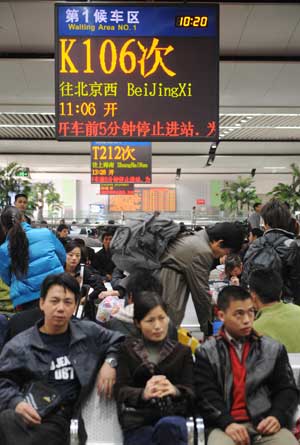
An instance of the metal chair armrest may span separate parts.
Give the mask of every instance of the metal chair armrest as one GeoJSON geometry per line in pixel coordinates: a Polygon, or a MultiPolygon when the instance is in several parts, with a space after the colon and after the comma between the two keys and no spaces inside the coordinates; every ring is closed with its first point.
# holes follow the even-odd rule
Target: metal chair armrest
{"type": "Polygon", "coordinates": [[[78,419],[71,419],[70,424],[70,445],[78,445],[79,442],[78,437],[78,430],[79,428],[78,423],[78,419]]]}
{"type": "Polygon", "coordinates": [[[202,418],[201,417],[197,417],[195,418],[196,432],[196,440],[195,444],[198,445],[205,445],[205,431],[204,422],[202,418]]]}

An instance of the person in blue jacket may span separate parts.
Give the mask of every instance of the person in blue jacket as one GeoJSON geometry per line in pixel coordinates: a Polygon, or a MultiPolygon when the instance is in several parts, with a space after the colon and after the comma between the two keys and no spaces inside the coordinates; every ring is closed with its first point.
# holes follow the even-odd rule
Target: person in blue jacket
{"type": "Polygon", "coordinates": [[[66,258],[65,249],[59,240],[48,229],[42,228],[32,228],[28,223],[24,222],[23,215],[16,207],[8,206],[3,211],[0,218],[1,223],[6,235],[6,240],[0,247],[0,277],[10,288],[10,295],[13,305],[16,310],[23,310],[38,306],[40,293],[41,284],[47,275],[61,273],[64,271],[64,265],[66,258]]]}

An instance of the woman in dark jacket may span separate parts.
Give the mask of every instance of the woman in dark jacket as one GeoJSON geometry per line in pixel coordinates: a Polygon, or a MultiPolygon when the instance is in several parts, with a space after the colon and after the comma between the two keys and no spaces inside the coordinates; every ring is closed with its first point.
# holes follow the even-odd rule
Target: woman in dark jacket
{"type": "Polygon", "coordinates": [[[115,393],[117,401],[119,420],[123,430],[124,438],[124,445],[157,445],[169,443],[173,445],[187,445],[187,434],[185,417],[189,414],[194,394],[193,383],[193,363],[190,349],[177,342],[170,340],[167,336],[169,320],[164,303],[156,292],[147,291],[140,294],[134,305],[134,320],[142,335],[141,339],[128,338],[121,347],[117,371],[117,381],[115,387],[115,393]]]}
{"type": "Polygon", "coordinates": [[[83,256],[81,247],[77,241],[73,240],[68,242],[65,247],[67,255],[66,258],[65,271],[73,276],[78,279],[81,285],[88,285],[95,290],[90,294],[90,299],[96,299],[101,292],[106,290],[101,277],[94,269],[89,266],[82,264],[82,274],[81,271],[81,264],[83,256]]]}

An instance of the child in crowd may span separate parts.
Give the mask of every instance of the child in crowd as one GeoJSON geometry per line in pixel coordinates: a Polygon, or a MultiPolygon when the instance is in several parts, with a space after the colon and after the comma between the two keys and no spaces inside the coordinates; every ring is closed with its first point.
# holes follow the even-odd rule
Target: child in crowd
{"type": "Polygon", "coordinates": [[[243,267],[242,261],[239,255],[229,255],[226,257],[225,264],[225,276],[229,281],[231,285],[239,285],[240,281],[240,277],[242,273],[243,267]]]}

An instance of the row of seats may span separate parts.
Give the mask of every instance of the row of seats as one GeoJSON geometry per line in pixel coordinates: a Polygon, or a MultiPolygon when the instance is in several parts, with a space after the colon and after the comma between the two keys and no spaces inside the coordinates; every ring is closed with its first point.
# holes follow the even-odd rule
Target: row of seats
{"type": "MultiPolygon", "coordinates": [[[[82,413],[88,437],[87,445],[123,445],[122,432],[118,421],[116,405],[114,400],[108,401],[98,396],[96,385],[83,408],[82,413]]],[[[188,440],[188,445],[205,445],[204,426],[202,418],[187,418],[188,440]]],[[[300,354],[289,354],[289,358],[293,371],[296,383],[300,390],[300,354]]],[[[77,427],[72,420],[71,429],[71,445],[77,445],[77,427]]],[[[295,419],[300,418],[300,404],[295,419]]]]}

